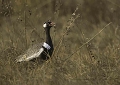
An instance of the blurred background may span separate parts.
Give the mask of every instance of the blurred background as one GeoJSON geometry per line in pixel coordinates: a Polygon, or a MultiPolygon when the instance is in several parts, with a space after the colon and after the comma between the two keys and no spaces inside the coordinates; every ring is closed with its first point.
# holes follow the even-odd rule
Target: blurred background
{"type": "MultiPolygon", "coordinates": [[[[1,64],[0,73],[0,79],[1,85],[5,85],[8,83],[11,85],[39,85],[38,83],[42,81],[41,85],[50,85],[44,82],[52,82],[51,85],[60,85],[62,81],[66,85],[120,85],[120,76],[118,76],[120,73],[120,68],[119,70],[120,64],[119,54],[120,44],[120,5],[119,7],[120,0],[1,0],[0,3],[0,59],[0,66],[1,64]],[[50,20],[56,23],[56,28],[51,28],[51,34],[55,48],[59,44],[60,48],[57,51],[53,57],[56,56],[60,59],[60,62],[65,59],[70,55],[75,52],[75,55],[64,65],[67,67],[62,67],[57,64],[52,62],[52,67],[54,64],[58,65],[57,67],[62,68],[65,71],[58,74],[54,72],[59,72],[58,68],[57,70],[49,69],[52,73],[52,74],[48,74],[43,75],[39,73],[38,66],[33,70],[28,69],[29,65],[23,64],[17,65],[13,63],[15,58],[26,50],[31,45],[35,43],[44,41],[45,37],[45,33],[43,27],[42,28],[43,23],[48,20],[50,20]],[[110,22],[113,22],[108,26],[98,35],[87,44],[82,47],[81,49],[77,50],[78,48],[90,39],[110,22]],[[37,78],[33,78],[36,72],[37,78]],[[34,79],[34,83],[31,82],[31,78],[34,79]],[[61,46],[59,43],[62,38],[61,46]],[[20,66],[23,70],[19,69],[20,66]],[[52,75],[52,77],[48,77],[48,76],[52,75]],[[55,79],[61,77],[57,80],[55,79]],[[15,81],[18,79],[20,81],[15,81]],[[11,72],[11,75],[8,73],[11,72]],[[47,77],[48,78],[44,77],[47,75],[47,77]],[[57,77],[53,75],[57,75],[57,77]],[[28,79],[27,74],[29,77],[28,79]],[[73,67],[70,66],[73,65],[73,67]],[[38,80],[41,79],[41,81],[38,80]],[[19,82],[24,81],[25,82],[19,82]]],[[[47,67],[43,71],[47,72],[47,67]]]]}

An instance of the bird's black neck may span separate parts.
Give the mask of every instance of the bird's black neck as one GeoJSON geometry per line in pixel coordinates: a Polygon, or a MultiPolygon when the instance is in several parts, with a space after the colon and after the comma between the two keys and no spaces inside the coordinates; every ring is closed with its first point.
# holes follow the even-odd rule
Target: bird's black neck
{"type": "Polygon", "coordinates": [[[51,48],[53,48],[53,45],[52,40],[50,34],[50,29],[46,29],[45,32],[46,30],[46,42],[49,46],[50,45],[51,48]]]}

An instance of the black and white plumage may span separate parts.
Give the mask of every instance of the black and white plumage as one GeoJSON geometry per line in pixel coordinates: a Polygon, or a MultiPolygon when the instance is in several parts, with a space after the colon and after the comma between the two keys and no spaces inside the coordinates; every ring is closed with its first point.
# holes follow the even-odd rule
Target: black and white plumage
{"type": "Polygon", "coordinates": [[[29,61],[34,59],[38,57],[39,57],[44,60],[46,60],[52,55],[54,47],[53,49],[53,47],[52,38],[51,40],[50,32],[50,28],[56,25],[54,24],[56,23],[50,22],[52,21],[48,21],[43,24],[43,25],[46,35],[46,41],[45,42],[36,44],[32,46],[21,55],[17,57],[16,62],[29,61]]]}

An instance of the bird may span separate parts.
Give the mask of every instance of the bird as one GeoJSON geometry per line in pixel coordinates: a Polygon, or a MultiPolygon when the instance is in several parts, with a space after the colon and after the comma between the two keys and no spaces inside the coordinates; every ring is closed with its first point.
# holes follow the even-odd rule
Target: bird
{"type": "Polygon", "coordinates": [[[55,27],[55,23],[53,22],[50,21],[52,20],[50,20],[46,21],[43,25],[43,29],[44,27],[46,38],[45,36],[46,39],[44,40],[47,40],[41,43],[35,44],[29,47],[28,50],[26,50],[23,54],[19,55],[16,59],[16,62],[29,61],[31,61],[37,58],[39,58],[43,60],[48,60],[52,55],[54,49],[53,44],[51,37],[50,32],[51,27],[55,27]]]}

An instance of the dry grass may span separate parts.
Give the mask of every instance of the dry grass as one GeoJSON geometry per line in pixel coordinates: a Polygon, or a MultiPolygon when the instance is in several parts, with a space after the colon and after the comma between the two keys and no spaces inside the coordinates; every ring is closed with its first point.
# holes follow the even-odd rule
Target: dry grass
{"type": "Polygon", "coordinates": [[[120,6],[116,5],[117,1],[111,3],[107,1],[109,0],[99,2],[104,4],[102,6],[99,3],[100,8],[95,8],[96,11],[94,13],[95,18],[93,20],[93,16],[90,11],[95,6],[91,5],[97,2],[96,1],[90,2],[86,0],[86,2],[82,1],[82,0],[74,2],[74,6],[70,0],[68,4],[60,0],[55,1],[49,0],[45,2],[41,0],[41,5],[39,5],[40,1],[35,0],[34,3],[30,0],[25,1],[28,6],[24,4],[25,2],[20,1],[15,2],[14,0],[10,0],[13,2],[11,4],[13,8],[9,7],[10,11],[8,12],[6,8],[8,5],[2,9],[0,17],[1,17],[0,24],[0,54],[0,85],[120,85],[120,61],[119,57],[120,51],[120,33],[117,13],[119,14],[119,10],[114,17],[109,14],[108,8],[113,7],[116,11],[120,6]],[[51,29],[51,34],[54,44],[55,48],[52,58],[45,62],[30,62],[16,63],[15,58],[26,50],[29,46],[38,42],[44,41],[44,30],[42,29],[42,25],[47,19],[51,19],[56,22],[57,26],[51,29]],[[101,15],[103,8],[101,7],[105,4],[106,10],[105,8],[103,12],[107,11],[105,15],[101,15]],[[67,14],[64,10],[70,4],[71,6],[71,10],[67,10],[67,14]],[[85,6],[88,6],[88,9],[83,12],[85,6]],[[84,4],[82,5],[75,5],[79,2],[84,4]],[[6,9],[8,15],[3,15],[6,9]],[[26,10],[22,9],[26,6],[26,10]],[[112,21],[112,24],[108,23],[112,21]]]}

